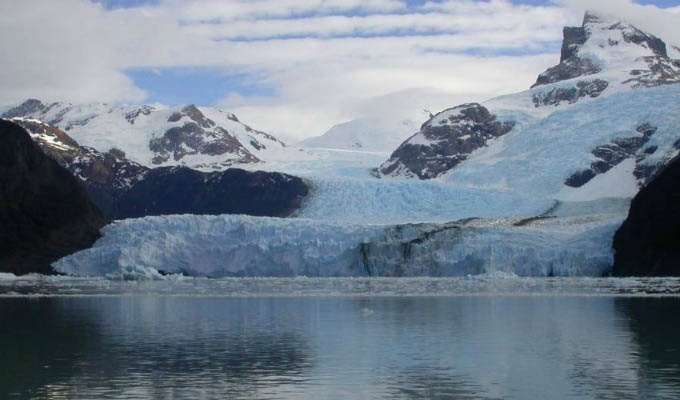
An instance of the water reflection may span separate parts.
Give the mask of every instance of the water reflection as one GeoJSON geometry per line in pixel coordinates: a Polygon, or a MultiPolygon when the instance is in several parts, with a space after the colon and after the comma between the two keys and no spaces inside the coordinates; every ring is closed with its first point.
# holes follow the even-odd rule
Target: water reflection
{"type": "Polygon", "coordinates": [[[646,298],[640,299],[620,298],[615,300],[616,308],[631,331],[635,340],[638,365],[638,381],[637,390],[640,398],[671,399],[678,399],[678,387],[680,387],[680,314],[680,298],[646,298]]]}
{"type": "Polygon", "coordinates": [[[161,398],[252,397],[263,387],[302,380],[304,371],[312,366],[309,346],[297,332],[292,319],[282,320],[267,318],[260,312],[261,302],[239,301],[224,302],[206,299],[137,298],[70,299],[57,298],[34,301],[1,301],[2,321],[11,321],[2,332],[3,371],[0,389],[21,398],[32,396],[43,398],[161,398]]]}
{"type": "Polygon", "coordinates": [[[0,366],[0,397],[77,399],[102,398],[390,398],[573,399],[672,398],[680,397],[680,351],[678,344],[680,329],[674,317],[680,303],[678,299],[622,299],[601,297],[499,296],[336,298],[216,298],[133,296],[105,298],[0,299],[0,366]]]}

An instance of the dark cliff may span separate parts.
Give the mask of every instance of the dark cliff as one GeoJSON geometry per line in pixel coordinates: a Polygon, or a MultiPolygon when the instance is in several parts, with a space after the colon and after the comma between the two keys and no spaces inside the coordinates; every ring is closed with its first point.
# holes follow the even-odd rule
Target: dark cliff
{"type": "Polygon", "coordinates": [[[89,199],[81,186],[72,174],[42,152],[23,128],[10,122],[0,120],[0,271],[21,274],[33,272],[52,273],[51,263],[62,257],[91,246],[100,236],[99,229],[107,223],[106,219],[89,199]]]}
{"type": "Polygon", "coordinates": [[[632,202],[628,217],[617,232],[614,239],[615,260],[613,271],[614,276],[680,276],[680,158],[676,158],[658,175],[645,187],[639,192],[632,202]]]}

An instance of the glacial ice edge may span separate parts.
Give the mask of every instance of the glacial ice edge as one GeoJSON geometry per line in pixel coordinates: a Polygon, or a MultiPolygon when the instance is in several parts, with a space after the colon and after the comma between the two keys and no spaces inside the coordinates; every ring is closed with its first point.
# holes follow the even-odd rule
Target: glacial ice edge
{"type": "Polygon", "coordinates": [[[522,219],[518,218],[471,219],[453,222],[392,225],[363,225],[303,219],[286,219],[235,215],[207,216],[179,215],[126,220],[116,222],[102,229],[103,237],[91,248],[63,258],[52,265],[57,272],[76,276],[102,276],[114,279],[163,279],[168,274],[210,277],[358,277],[371,276],[394,277],[414,277],[419,276],[448,277],[497,273],[508,273],[520,276],[603,276],[610,272],[613,258],[611,239],[624,218],[620,213],[522,219]]]}

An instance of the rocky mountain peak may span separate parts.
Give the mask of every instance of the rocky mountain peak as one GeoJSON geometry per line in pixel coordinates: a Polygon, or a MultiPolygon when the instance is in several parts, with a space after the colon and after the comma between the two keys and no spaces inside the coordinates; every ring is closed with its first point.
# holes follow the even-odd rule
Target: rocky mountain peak
{"type": "Polygon", "coordinates": [[[680,60],[675,60],[669,57],[666,43],[659,38],[636,27],[626,21],[587,11],[581,27],[565,27],[563,31],[564,38],[561,50],[560,63],[540,74],[533,87],[544,85],[586,76],[600,74],[607,75],[607,81],[616,80],[634,87],[647,87],[680,82],[680,60]]]}
{"type": "Polygon", "coordinates": [[[8,119],[19,117],[23,117],[31,114],[36,113],[43,111],[46,107],[40,100],[34,99],[28,99],[21,104],[17,106],[12,108],[3,114],[1,118],[8,119]]]}

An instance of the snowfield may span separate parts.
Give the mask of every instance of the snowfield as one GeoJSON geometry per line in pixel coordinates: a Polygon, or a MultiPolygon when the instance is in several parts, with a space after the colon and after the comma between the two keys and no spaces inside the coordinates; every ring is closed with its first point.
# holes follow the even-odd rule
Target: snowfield
{"type": "Polygon", "coordinates": [[[535,111],[533,104],[522,108],[520,99],[530,99],[529,92],[492,100],[484,105],[504,120],[511,120],[516,123],[515,128],[507,134],[474,153],[470,157],[441,178],[462,185],[503,188],[537,196],[570,200],[620,196],[629,198],[639,190],[632,169],[613,169],[597,177],[602,179],[609,174],[618,185],[617,192],[602,191],[596,194],[587,185],[577,189],[569,188],[564,185],[565,180],[573,173],[589,167],[593,160],[591,151],[599,146],[611,143],[614,139],[641,136],[635,129],[648,122],[657,129],[645,146],[658,148],[653,154],[647,155],[643,163],[652,165],[672,159],[680,152],[674,145],[680,138],[680,113],[673,109],[674,105],[680,104],[680,84],[642,89],[616,93],[583,103],[561,107],[548,107],[552,112],[545,117],[542,110],[535,111]]]}
{"type": "Polygon", "coordinates": [[[392,118],[387,118],[383,115],[359,118],[333,127],[321,136],[306,139],[298,145],[305,148],[330,148],[346,150],[357,150],[382,153],[386,156],[410,136],[419,130],[422,123],[423,116],[415,116],[406,119],[392,118]]]}

